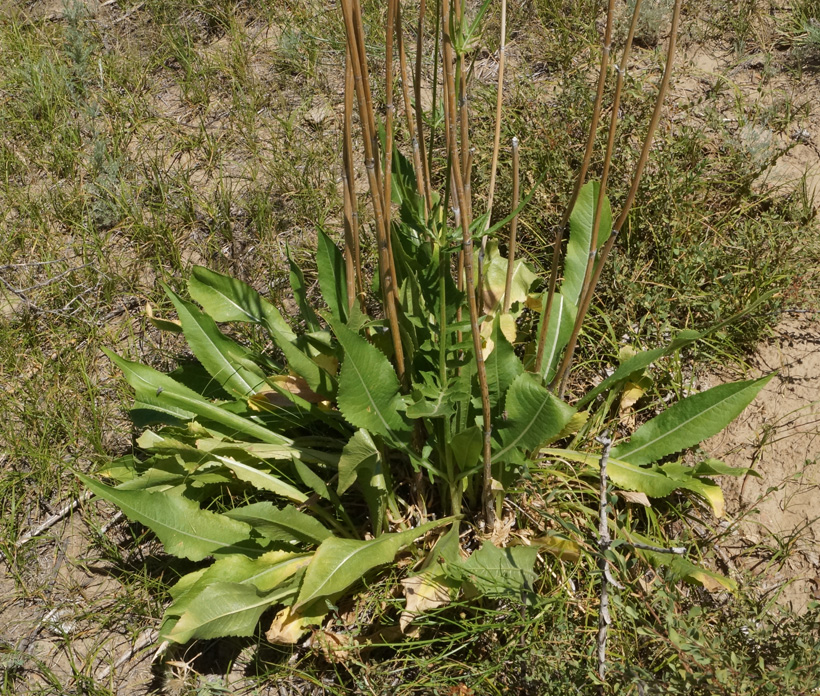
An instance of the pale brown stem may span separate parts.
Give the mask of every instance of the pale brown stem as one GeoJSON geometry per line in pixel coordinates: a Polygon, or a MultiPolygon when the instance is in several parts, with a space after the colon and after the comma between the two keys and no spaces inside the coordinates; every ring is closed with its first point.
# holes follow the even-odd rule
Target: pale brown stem
{"type": "Polygon", "coordinates": [[[349,48],[346,52],[343,134],[343,159],[342,174],[344,202],[345,254],[349,309],[351,309],[357,295],[362,306],[364,305],[364,296],[362,290],[361,267],[358,233],[358,222],[357,203],[355,191],[355,175],[352,156],[352,117],[354,94],[354,78],[349,48]]]}
{"type": "MultiPolygon", "coordinates": [[[[500,145],[503,99],[503,92],[506,46],[506,20],[507,0],[501,0],[501,23],[497,86],[494,134],[489,186],[486,213],[486,219],[483,232],[489,230],[493,207],[497,173],[497,169],[500,145]]],[[[483,258],[486,251],[487,241],[487,236],[483,235],[481,242],[481,251],[479,263],[478,286],[483,289],[483,258]]],[[[483,294],[479,299],[480,308],[483,303],[483,294]]]]}
{"type": "MultiPolygon", "coordinates": [[[[659,122],[673,67],[682,0],[676,0],[674,6],[665,66],[652,117],[633,176],[632,184],[626,201],[613,227],[612,233],[604,246],[590,283],[583,295],[578,311],[578,317],[582,320],[587,313],[605,262],[612,249],[634,201],[651,147],[655,131],[659,122]]],[[[563,394],[567,382],[577,340],[580,330],[580,324],[574,330],[567,348],[561,370],[556,373],[556,378],[561,375],[559,394],[563,394]]]]}
{"type": "MultiPolygon", "coordinates": [[[[587,175],[595,142],[603,97],[609,56],[608,39],[605,39],[601,60],[595,102],[583,160],[571,196],[555,234],[549,284],[547,292],[547,300],[543,316],[536,354],[535,372],[540,374],[542,366],[549,322],[556,288],[558,269],[560,263],[563,239],[571,213],[587,175]]],[[[605,37],[610,37],[614,18],[614,0],[609,0],[605,37]]]]}
{"type": "Polygon", "coordinates": [[[404,46],[401,15],[401,6],[399,2],[396,9],[396,30],[399,52],[400,76],[402,91],[402,96],[407,124],[411,145],[418,192],[425,200],[425,221],[429,216],[431,202],[427,200],[425,192],[422,160],[420,148],[416,133],[414,121],[414,112],[409,93],[408,71],[404,46]]]}
{"type": "Polygon", "coordinates": [[[420,0],[419,17],[417,27],[416,52],[414,83],[414,92],[416,113],[417,136],[422,162],[422,170],[416,174],[423,179],[426,203],[428,210],[432,210],[431,176],[426,151],[423,123],[423,109],[421,101],[421,89],[423,46],[423,21],[426,8],[426,0],[420,0]]]}
{"type": "MultiPolygon", "coordinates": [[[[515,257],[516,253],[518,214],[516,214],[511,221],[508,254],[508,265],[506,277],[504,296],[503,313],[509,312],[511,301],[511,294],[515,257]]],[[[517,137],[512,137],[512,160],[513,178],[512,209],[517,210],[519,203],[519,198],[520,194],[519,187],[519,142],[517,137]]]]}
{"type": "MultiPolygon", "coordinates": [[[[483,445],[483,474],[482,503],[485,525],[491,530],[495,521],[495,511],[493,502],[491,445],[492,427],[488,385],[478,320],[478,312],[472,264],[473,250],[473,241],[465,216],[461,214],[462,244],[464,263],[464,275],[473,344],[477,366],[477,374],[482,404],[484,440],[483,445]]],[[[449,103],[448,110],[449,148],[451,168],[455,181],[455,202],[458,208],[463,210],[465,202],[461,164],[456,138],[455,80],[453,72],[454,54],[447,18],[449,14],[447,0],[442,0],[441,6],[442,16],[442,30],[444,41],[444,76],[447,87],[444,94],[449,103]]]]}
{"type": "MultiPolygon", "coordinates": [[[[503,89],[506,47],[506,14],[507,4],[506,0],[501,0],[501,23],[496,102],[495,124],[488,196],[487,203],[487,218],[484,228],[485,232],[489,227],[493,206],[500,146],[503,99],[503,89]]],[[[486,248],[486,236],[482,241],[482,249],[486,248]]]]}
{"type": "Polygon", "coordinates": [[[357,33],[356,26],[361,24],[360,17],[358,24],[354,17],[354,6],[358,5],[357,0],[342,0],[342,7],[350,52],[360,116],[365,154],[365,168],[367,172],[374,213],[379,259],[379,273],[386,315],[390,329],[395,355],[397,372],[401,379],[404,374],[404,357],[399,330],[396,310],[394,278],[391,273],[391,268],[387,230],[385,226],[383,203],[383,191],[376,166],[377,152],[374,152],[375,137],[370,125],[376,123],[371,108],[368,112],[367,65],[360,60],[364,51],[362,34],[357,33]]]}

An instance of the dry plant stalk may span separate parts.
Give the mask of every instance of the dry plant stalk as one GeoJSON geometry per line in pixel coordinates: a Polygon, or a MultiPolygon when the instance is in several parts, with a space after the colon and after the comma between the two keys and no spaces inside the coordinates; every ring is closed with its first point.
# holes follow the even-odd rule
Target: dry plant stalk
{"type": "Polygon", "coordinates": [[[353,71],[349,48],[346,52],[343,130],[343,155],[342,178],[344,198],[344,221],[345,243],[344,253],[346,268],[349,309],[351,309],[357,295],[362,307],[364,307],[364,296],[362,284],[360,248],[358,230],[358,215],[352,152],[353,71]]]}
{"type": "Polygon", "coordinates": [[[593,151],[600,117],[609,58],[611,36],[614,17],[614,0],[609,0],[607,12],[607,20],[595,101],[583,159],[573,190],[555,234],[550,276],[545,307],[537,346],[535,372],[540,374],[542,366],[549,322],[555,293],[563,239],[571,213],[587,175],[593,151]]]}
{"type": "Polygon", "coordinates": [[[414,170],[417,174],[416,181],[418,193],[425,199],[425,222],[429,216],[432,203],[428,196],[428,191],[425,190],[421,150],[415,128],[415,112],[409,96],[409,89],[408,72],[403,38],[401,6],[399,2],[396,9],[396,20],[395,25],[400,61],[400,78],[402,90],[402,95],[408,131],[410,139],[414,166],[414,170]]]}
{"type": "MultiPolygon", "coordinates": [[[[365,52],[365,45],[358,0],[342,0],[342,7],[353,74],[353,80],[358,103],[365,154],[365,163],[373,205],[379,257],[379,276],[384,299],[385,313],[388,320],[395,356],[397,372],[401,381],[405,371],[403,350],[398,324],[394,265],[390,254],[389,229],[385,224],[384,203],[384,192],[381,185],[378,161],[378,146],[365,52]]],[[[348,171],[348,178],[352,178],[352,171],[348,171]]]]}
{"type": "MultiPolygon", "coordinates": [[[[478,308],[473,271],[473,242],[466,216],[461,213],[460,220],[462,230],[463,274],[469,309],[471,330],[476,361],[477,374],[482,404],[483,428],[483,473],[482,506],[485,525],[488,529],[492,529],[495,519],[492,484],[491,442],[492,430],[488,383],[478,320],[478,308]]],[[[466,204],[460,154],[457,145],[456,131],[457,127],[455,101],[456,86],[453,71],[454,60],[452,39],[446,19],[449,15],[448,0],[442,0],[441,5],[444,43],[444,57],[443,61],[445,96],[449,154],[454,185],[455,203],[454,207],[463,212],[466,204]]]]}
{"type": "MultiPolygon", "coordinates": [[[[507,272],[505,283],[503,313],[509,312],[511,301],[511,292],[516,251],[517,235],[518,213],[513,218],[510,225],[507,272]]],[[[519,142],[517,137],[513,137],[511,145],[512,147],[512,174],[513,178],[512,209],[517,212],[519,204],[520,191],[519,190],[520,179],[519,164],[519,142]]]]}
{"type": "MultiPolygon", "coordinates": [[[[584,286],[575,324],[561,364],[551,386],[559,385],[559,396],[563,396],[582,324],[588,310],[604,265],[612,249],[634,201],[650,151],[656,129],[658,125],[673,69],[682,0],[676,0],[674,6],[664,71],[647,133],[644,140],[640,156],[635,168],[630,189],[623,207],[613,226],[610,236],[602,250],[592,276],[584,286]]],[[[614,142],[617,115],[621,89],[626,68],[626,61],[636,25],[640,1],[634,11],[624,58],[619,69],[618,82],[616,86],[616,107],[613,113],[609,137],[609,143],[614,142]]],[[[607,171],[612,149],[608,143],[605,171],[607,171]]],[[[596,207],[596,218],[599,213],[596,207]]]]}

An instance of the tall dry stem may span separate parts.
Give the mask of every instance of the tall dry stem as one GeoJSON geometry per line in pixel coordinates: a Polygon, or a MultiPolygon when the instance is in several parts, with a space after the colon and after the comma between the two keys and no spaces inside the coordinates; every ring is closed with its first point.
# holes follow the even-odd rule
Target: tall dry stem
{"type": "MultiPolygon", "coordinates": [[[[516,251],[517,236],[518,214],[516,213],[511,222],[510,227],[510,231],[508,253],[508,263],[505,283],[503,312],[506,313],[510,311],[512,284],[516,251]]],[[[519,186],[520,182],[519,161],[519,142],[517,137],[513,137],[511,145],[512,147],[512,173],[513,179],[512,208],[515,212],[519,205],[519,199],[520,195],[519,186]]]]}
{"type": "MultiPolygon", "coordinates": [[[[482,404],[483,428],[483,470],[482,503],[485,525],[491,530],[495,521],[495,511],[493,498],[491,445],[492,430],[488,383],[478,320],[478,309],[473,271],[473,242],[466,216],[462,214],[460,218],[462,231],[462,246],[464,270],[464,280],[468,303],[471,330],[477,368],[477,374],[482,404]]],[[[456,133],[457,129],[455,99],[456,89],[454,73],[454,52],[447,19],[449,15],[447,0],[443,0],[441,4],[444,53],[443,65],[445,84],[445,98],[447,102],[447,120],[449,157],[454,184],[454,199],[458,209],[463,212],[465,205],[465,197],[462,172],[456,133]]]]}
{"type": "Polygon", "coordinates": [[[357,0],[342,0],[342,7],[353,73],[353,80],[358,103],[365,155],[365,162],[374,213],[379,259],[379,274],[385,309],[394,349],[397,372],[401,379],[405,375],[404,356],[398,324],[393,264],[390,257],[389,232],[385,224],[383,201],[383,190],[379,177],[377,141],[375,133],[375,117],[373,113],[369,87],[366,57],[362,60],[364,53],[364,38],[360,14],[357,21],[355,16],[358,5],[357,0]]]}
{"type": "MultiPolygon", "coordinates": [[[[682,0],[676,0],[673,11],[665,67],[648,130],[643,143],[641,154],[634,170],[630,189],[623,207],[613,226],[611,234],[602,250],[596,267],[588,284],[584,289],[579,307],[575,325],[561,365],[557,371],[552,385],[559,384],[559,396],[563,395],[569,375],[575,349],[583,320],[587,313],[604,265],[612,249],[634,201],[650,151],[656,129],[659,122],[673,69],[682,0]]],[[[619,71],[619,81],[622,82],[626,64],[624,60],[619,71]]],[[[633,15],[630,38],[633,34],[637,16],[633,15]]],[[[610,140],[614,140],[614,134],[610,131],[610,140]]]]}
{"type": "Polygon", "coordinates": [[[535,371],[541,373],[549,323],[557,282],[558,269],[560,264],[563,239],[571,213],[587,175],[594,147],[601,110],[609,57],[612,28],[614,21],[614,0],[609,0],[605,32],[595,101],[583,159],[573,190],[559,225],[557,226],[553,244],[553,251],[546,303],[537,345],[535,371]]]}

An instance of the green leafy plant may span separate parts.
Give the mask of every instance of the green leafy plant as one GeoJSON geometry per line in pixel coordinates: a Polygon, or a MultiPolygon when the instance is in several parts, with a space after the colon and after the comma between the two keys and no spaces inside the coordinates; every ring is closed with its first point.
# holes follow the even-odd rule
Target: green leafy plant
{"type": "MultiPolygon", "coordinates": [[[[445,117],[445,133],[425,132],[420,98],[425,8],[419,14],[415,79],[409,79],[399,3],[387,4],[385,122],[377,128],[360,11],[356,0],[341,2],[348,40],[344,128],[345,249],[319,228],[316,258],[321,303],[313,301],[301,269],[291,260],[290,282],[300,314],[292,324],[250,285],[201,267],[188,280],[189,300],[166,288],[179,319],[150,318],[158,329],[183,333],[195,359],[166,374],[108,352],[135,391],[134,421],[142,429],[138,455],[120,459],[103,472],[115,487],[81,475],[88,488],[155,532],[168,553],[203,565],[175,582],[159,638],[169,642],[253,633],[264,611],[279,608],[266,636],[273,642],[295,642],[357,588],[362,578],[392,564],[403,550],[413,555],[414,570],[404,582],[408,601],[399,626],[408,633],[420,612],[445,604],[459,594],[534,603],[538,550],[575,553],[586,541],[580,528],[538,529],[533,543],[510,534],[515,491],[529,480],[543,487],[549,474],[561,470],[568,487],[598,476],[599,450],[595,437],[616,425],[651,364],[704,336],[685,331],[665,347],[629,356],[604,380],[571,404],[563,395],[572,378],[573,357],[601,270],[636,195],[670,74],[681,2],[675,4],[667,64],[658,99],[624,208],[613,217],[606,193],[623,80],[639,11],[637,2],[617,77],[601,182],[586,182],[602,107],[614,13],[610,2],[594,113],[584,159],[566,214],[556,228],[551,277],[542,280],[515,253],[516,216],[533,194],[518,203],[518,143],[514,141],[514,210],[500,222],[492,219],[492,192],[483,214],[473,215],[466,65],[478,24],[444,0],[437,3],[435,41],[441,47],[443,82],[432,85],[445,117]],[[360,249],[352,119],[354,99],[358,104],[378,263],[372,285],[360,249]],[[393,91],[395,37],[411,158],[395,147],[393,91]],[[232,338],[231,324],[249,325],[268,349],[256,352],[232,338]],[[506,259],[500,254],[498,232],[511,223],[506,259]],[[444,158],[435,157],[444,134],[444,158]]],[[[765,379],[722,386],[685,398],[625,435],[609,453],[608,478],[621,489],[660,499],[679,491],[700,496],[720,515],[723,497],[713,477],[739,472],[712,460],[687,467],[676,456],[719,431],[743,410],[765,383],[765,379]]],[[[732,583],[666,550],[633,529],[618,528],[615,536],[651,563],[667,565],[692,582],[732,583]]],[[[580,517],[596,518],[592,505],[580,517]]]]}

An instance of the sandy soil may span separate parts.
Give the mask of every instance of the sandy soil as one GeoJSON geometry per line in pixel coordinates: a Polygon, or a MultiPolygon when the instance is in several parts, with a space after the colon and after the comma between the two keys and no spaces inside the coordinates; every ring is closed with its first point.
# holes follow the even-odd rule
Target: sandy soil
{"type": "Polygon", "coordinates": [[[732,466],[748,467],[757,474],[723,481],[732,532],[728,543],[722,544],[738,571],[748,570],[761,576],[762,589],[778,601],[802,612],[810,600],[820,599],[820,435],[820,324],[815,316],[805,315],[800,318],[788,317],[775,330],[775,336],[760,347],[753,359],[753,376],[776,373],[752,405],[725,431],[707,443],[709,452],[732,466]]]}

